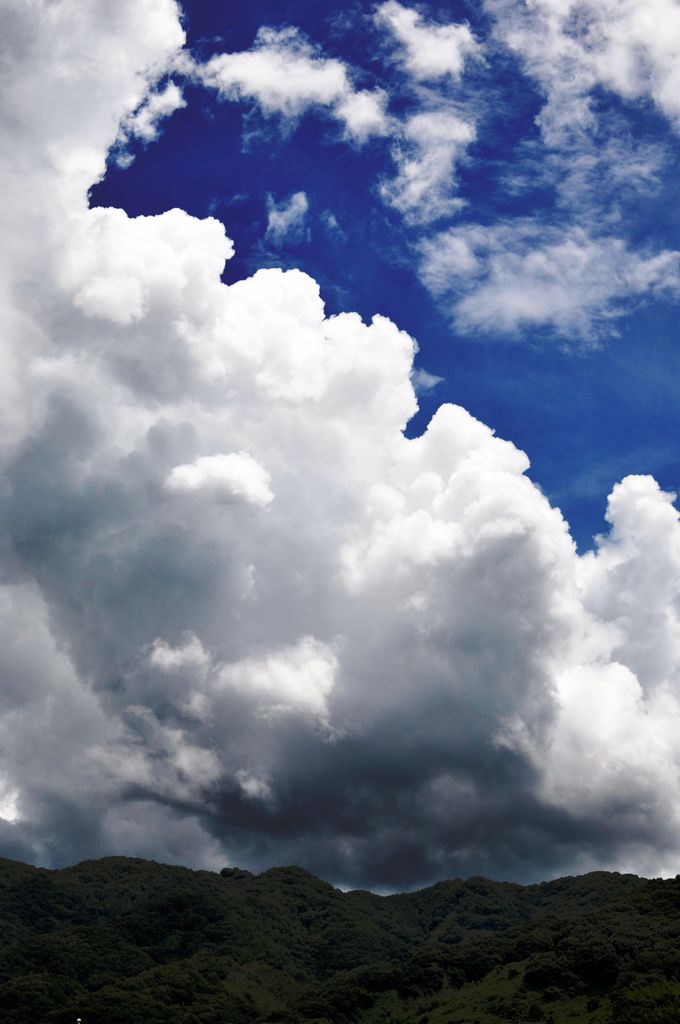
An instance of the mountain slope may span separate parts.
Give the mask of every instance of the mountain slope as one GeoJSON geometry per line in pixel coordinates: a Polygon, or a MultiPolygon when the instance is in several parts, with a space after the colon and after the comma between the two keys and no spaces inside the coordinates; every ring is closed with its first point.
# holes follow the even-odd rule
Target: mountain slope
{"type": "Polygon", "coordinates": [[[218,874],[114,856],[54,872],[0,859],[0,1010],[4,1024],[72,1024],[77,1016],[87,1024],[233,1024],[270,1021],[342,1024],[418,1021],[422,1024],[493,1024],[526,1021],[674,1024],[680,1017],[680,880],[644,880],[631,875],[598,873],[525,887],[475,878],[443,882],[418,892],[384,897],[366,892],[343,893],[299,868],[276,868],[257,876],[232,868],[218,874]]]}

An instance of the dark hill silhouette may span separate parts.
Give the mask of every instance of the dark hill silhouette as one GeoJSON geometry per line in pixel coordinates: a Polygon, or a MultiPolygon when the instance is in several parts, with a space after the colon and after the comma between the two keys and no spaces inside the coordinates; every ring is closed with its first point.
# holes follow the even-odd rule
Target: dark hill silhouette
{"type": "Polygon", "coordinates": [[[0,859],[0,1020],[5,1024],[73,1024],[78,1016],[87,1024],[247,1024],[270,1021],[312,1024],[415,1022],[419,1024],[493,1024],[530,1021],[629,1024],[675,1024],[680,1018],[680,880],[646,880],[635,876],[598,872],[525,887],[478,878],[445,881],[416,892],[384,896],[362,891],[343,892],[297,867],[274,868],[259,875],[234,867],[215,873],[111,856],[54,872],[0,859]]]}

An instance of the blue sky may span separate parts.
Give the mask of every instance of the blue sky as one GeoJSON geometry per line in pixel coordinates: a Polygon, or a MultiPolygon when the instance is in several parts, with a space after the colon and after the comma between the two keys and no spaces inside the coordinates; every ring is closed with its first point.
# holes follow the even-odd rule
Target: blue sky
{"type": "Polygon", "coordinates": [[[223,4],[186,2],[183,21],[192,52],[204,61],[217,52],[249,51],[261,26],[299,28],[322,56],[346,62],[362,86],[388,89],[390,108],[399,116],[410,110],[452,104],[477,120],[477,137],[456,170],[462,209],[424,225],[412,225],[380,199],[379,182],[393,173],[392,137],[375,137],[360,145],[344,140],[337,123],[313,106],[294,118],[263,114],[252,98],[226,102],[198,84],[185,87],[186,105],[163,124],[155,142],[132,141],[133,165],[121,169],[112,158],[106,177],[90,191],[92,204],[120,206],[132,215],[155,214],[179,206],[196,216],[218,216],[235,242],[236,255],[225,267],[224,280],[234,282],[262,266],[299,267],[319,281],[328,312],[358,310],[365,319],[382,312],[418,340],[418,366],[443,379],[431,392],[420,395],[420,411],[407,430],[419,434],[441,402],[457,402],[529,453],[533,478],[563,511],[582,551],[602,529],[607,494],[615,482],[630,473],[652,473],[665,489],[677,489],[680,474],[675,432],[678,407],[676,326],[678,293],[616,295],[586,338],[573,323],[559,332],[551,322],[490,325],[471,331],[452,323],[450,304],[429,293],[418,276],[418,246],[451,225],[480,224],[487,226],[529,217],[537,232],[595,222],[595,236],[608,234],[606,224],[634,250],[671,250],[678,233],[678,139],[672,127],[648,98],[628,102],[605,88],[593,91],[596,122],[586,142],[579,140],[564,149],[544,145],[536,121],[545,100],[538,83],[526,74],[521,60],[491,38],[492,23],[479,4],[451,4],[429,11],[434,23],[467,22],[488,50],[483,61],[473,62],[458,81],[431,82],[432,95],[424,100],[397,62],[385,28],[372,24],[372,4],[256,3],[235,12],[223,4]],[[648,175],[622,183],[617,166],[595,168],[568,204],[560,194],[576,147],[587,148],[596,162],[612,140],[638,147],[641,159],[655,165],[648,175]],[[304,191],[309,206],[304,233],[267,241],[267,195],[281,203],[298,191],[304,191]],[[329,229],[327,215],[335,216],[341,231],[329,229]]]}
{"type": "Polygon", "coordinates": [[[485,0],[461,5],[260,3],[244,6],[169,0],[6,0],[1,50],[0,339],[0,854],[52,867],[114,853],[210,868],[297,863],[338,884],[392,890],[472,873],[526,882],[599,868],[676,875],[680,844],[680,543],[678,442],[680,0],[485,0]]]}

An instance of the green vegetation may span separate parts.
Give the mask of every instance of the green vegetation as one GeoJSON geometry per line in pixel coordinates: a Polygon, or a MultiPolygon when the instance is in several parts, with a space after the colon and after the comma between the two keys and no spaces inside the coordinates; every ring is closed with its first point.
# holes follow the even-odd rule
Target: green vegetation
{"type": "Polygon", "coordinates": [[[87,1024],[401,1024],[489,1024],[535,1022],[547,1024],[675,1024],[680,1018],[680,876],[674,880],[644,880],[631,875],[598,873],[525,887],[475,878],[443,882],[419,892],[382,897],[366,892],[343,893],[297,867],[273,869],[257,876],[231,868],[218,875],[125,858],[108,858],[53,872],[0,859],[0,1013],[3,1024],[73,1024],[78,1016],[87,1024]]]}

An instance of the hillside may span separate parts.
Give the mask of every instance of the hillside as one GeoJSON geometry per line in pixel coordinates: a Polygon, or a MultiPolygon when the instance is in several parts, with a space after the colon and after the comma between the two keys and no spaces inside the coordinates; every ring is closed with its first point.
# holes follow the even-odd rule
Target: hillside
{"type": "Polygon", "coordinates": [[[115,856],[54,872],[0,859],[0,1006],[3,1024],[72,1024],[77,1016],[87,1024],[233,1024],[268,1021],[343,1024],[400,1024],[491,1024],[529,1021],[670,1024],[680,1019],[680,880],[646,880],[630,875],[595,873],[526,887],[474,878],[442,882],[418,892],[382,897],[366,892],[342,892],[297,867],[276,868],[257,876],[232,868],[217,874],[115,856]]]}

